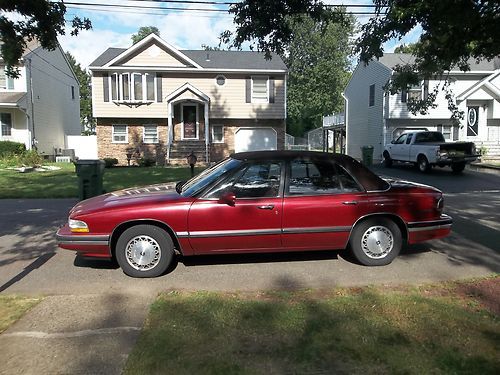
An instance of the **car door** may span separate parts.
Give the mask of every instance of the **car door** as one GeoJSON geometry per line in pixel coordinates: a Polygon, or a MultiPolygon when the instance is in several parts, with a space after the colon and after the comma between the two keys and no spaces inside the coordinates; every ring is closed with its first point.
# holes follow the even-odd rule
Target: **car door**
{"type": "Polygon", "coordinates": [[[319,160],[303,158],[298,158],[291,161],[287,173],[287,180],[283,208],[283,229],[282,240],[284,248],[295,250],[338,249],[345,248],[352,226],[366,208],[366,194],[355,180],[340,166],[328,159],[319,160]]]}
{"type": "Polygon", "coordinates": [[[393,160],[395,160],[406,161],[407,159],[406,151],[410,147],[405,144],[408,137],[408,133],[405,133],[400,136],[391,146],[391,151],[390,155],[393,160]]]}
{"type": "Polygon", "coordinates": [[[284,172],[283,163],[279,161],[255,161],[245,163],[234,173],[219,183],[192,204],[188,217],[189,241],[196,254],[219,252],[244,252],[277,250],[281,248],[281,226],[283,198],[282,194],[283,188],[282,183],[284,172]]]}

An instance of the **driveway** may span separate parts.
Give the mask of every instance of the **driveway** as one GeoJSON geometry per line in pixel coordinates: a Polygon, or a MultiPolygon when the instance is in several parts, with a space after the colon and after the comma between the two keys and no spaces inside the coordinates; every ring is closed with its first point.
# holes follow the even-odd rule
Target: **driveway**
{"type": "Polygon", "coordinates": [[[407,167],[398,167],[389,169],[374,167],[376,173],[430,184],[441,188],[445,193],[445,210],[454,217],[455,223],[452,235],[445,239],[407,247],[392,265],[379,268],[362,267],[345,258],[344,252],[338,251],[268,255],[219,255],[179,259],[163,277],[147,280],[132,279],[126,276],[112,263],[105,261],[91,261],[78,258],[74,253],[56,248],[53,232],[66,220],[67,212],[76,200],[0,200],[0,290],[11,293],[48,294],[90,294],[122,291],[155,293],[167,289],[240,290],[254,290],[272,288],[294,288],[327,287],[378,284],[416,283],[481,276],[500,271],[500,255],[497,240],[500,236],[500,175],[467,170],[461,175],[456,175],[444,169],[425,175],[407,167]]]}

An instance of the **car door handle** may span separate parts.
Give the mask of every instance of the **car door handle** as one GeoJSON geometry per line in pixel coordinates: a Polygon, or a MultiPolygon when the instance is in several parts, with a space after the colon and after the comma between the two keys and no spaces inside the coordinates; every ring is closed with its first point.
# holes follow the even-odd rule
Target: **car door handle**
{"type": "Polygon", "coordinates": [[[345,201],[343,202],[342,203],[342,204],[347,205],[357,205],[358,202],[356,201],[345,201]]]}
{"type": "Polygon", "coordinates": [[[270,204],[272,205],[265,205],[257,206],[258,209],[268,210],[272,210],[274,207],[274,205],[270,204]]]}

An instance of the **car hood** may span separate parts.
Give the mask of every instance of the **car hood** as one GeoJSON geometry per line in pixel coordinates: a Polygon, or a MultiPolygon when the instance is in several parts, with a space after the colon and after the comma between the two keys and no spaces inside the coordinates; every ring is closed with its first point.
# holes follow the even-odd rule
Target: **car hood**
{"type": "Polygon", "coordinates": [[[75,205],[70,212],[70,216],[92,213],[98,211],[107,211],[107,210],[134,206],[139,205],[144,205],[160,203],[164,203],[168,201],[175,201],[182,198],[175,189],[176,183],[169,183],[167,184],[159,184],[140,187],[129,188],[105,194],[82,201],[75,205]]]}

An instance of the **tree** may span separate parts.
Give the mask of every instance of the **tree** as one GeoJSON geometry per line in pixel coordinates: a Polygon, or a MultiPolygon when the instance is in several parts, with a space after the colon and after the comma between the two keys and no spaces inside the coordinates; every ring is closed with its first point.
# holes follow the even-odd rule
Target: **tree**
{"type": "MultiPolygon", "coordinates": [[[[397,77],[388,84],[387,90],[394,93],[403,89],[424,79],[437,76],[443,79],[443,87],[449,100],[449,106],[453,118],[462,117],[454,103],[446,73],[456,67],[464,71],[470,69],[470,59],[492,59],[500,54],[500,40],[498,31],[500,27],[500,2],[489,0],[375,0],[374,16],[362,27],[361,35],[356,44],[355,52],[359,53],[361,61],[365,63],[382,56],[384,43],[392,38],[400,39],[419,25],[422,29],[422,33],[413,53],[415,60],[412,64],[396,66],[397,77]]],[[[331,16],[324,10],[329,7],[317,0],[264,0],[260,1],[244,0],[230,8],[230,13],[234,14],[235,32],[231,33],[227,31],[220,37],[224,41],[231,40],[232,46],[239,47],[246,41],[252,41],[260,50],[282,52],[282,43],[289,41],[292,35],[286,16],[300,14],[310,14],[314,20],[322,20],[331,16]]],[[[438,92],[434,91],[427,101],[417,103],[410,109],[415,112],[425,112],[432,104],[438,92]]],[[[344,19],[334,18],[333,22],[344,22],[344,19]]]]}
{"type": "Polygon", "coordinates": [[[403,53],[414,54],[416,51],[416,44],[414,43],[413,43],[406,44],[402,44],[396,47],[394,51],[396,53],[403,53]]]}
{"type": "Polygon", "coordinates": [[[91,81],[91,75],[85,71],[72,55],[68,52],[66,52],[66,56],[79,82],[80,100],[80,119],[82,127],[82,134],[95,134],[95,120],[92,116],[92,104],[91,81]]]}
{"type": "Polygon", "coordinates": [[[135,44],[143,39],[153,33],[157,35],[158,36],[160,36],[160,32],[158,28],[154,26],[146,26],[144,27],[140,27],[137,33],[132,35],[131,37],[133,44],[135,44]]]}
{"type": "Polygon", "coordinates": [[[286,47],[287,52],[282,56],[289,70],[288,89],[287,87],[288,101],[287,131],[296,136],[302,136],[305,132],[321,125],[322,116],[341,110],[343,106],[343,100],[341,93],[346,84],[350,74],[348,70],[350,63],[348,58],[352,45],[349,38],[353,35],[354,21],[352,17],[350,23],[341,23],[329,22],[325,25],[306,16],[294,16],[289,24],[291,28],[293,37],[286,47]]]}
{"type": "MultiPolygon", "coordinates": [[[[57,47],[57,35],[65,35],[65,18],[66,8],[62,1],[53,2],[48,0],[17,0],[15,1],[2,1],[0,7],[2,13],[0,16],[0,38],[2,42],[0,49],[2,57],[7,67],[6,74],[12,77],[19,77],[19,70],[17,67],[29,40],[38,40],[44,49],[53,50],[57,47]],[[9,18],[9,12],[14,12],[23,18],[15,17],[19,20],[16,21],[9,18]]],[[[89,19],[85,18],[74,17],[71,21],[71,35],[78,35],[80,30],[87,30],[91,28],[91,23],[89,19]]]]}

